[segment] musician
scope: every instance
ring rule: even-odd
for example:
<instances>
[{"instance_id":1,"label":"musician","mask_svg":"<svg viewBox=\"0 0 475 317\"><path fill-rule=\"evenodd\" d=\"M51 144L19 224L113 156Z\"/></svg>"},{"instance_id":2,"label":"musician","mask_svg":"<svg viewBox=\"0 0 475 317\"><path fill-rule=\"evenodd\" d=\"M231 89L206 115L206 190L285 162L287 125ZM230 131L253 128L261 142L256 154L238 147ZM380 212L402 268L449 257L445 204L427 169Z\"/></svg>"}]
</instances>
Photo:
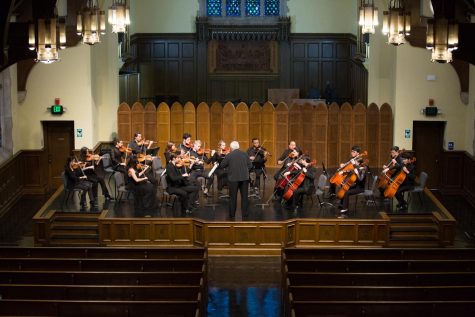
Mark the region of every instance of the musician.
<instances>
[{"instance_id":1,"label":"musician","mask_svg":"<svg viewBox=\"0 0 475 317\"><path fill-rule=\"evenodd\" d=\"M294 180L302 173L306 174L304 179L297 189L293 191L293 195L291 199L286 203L290 205L290 209L296 213L302 209L304 195L308 194L312 194L315 190L315 178L317 173L317 169L312 165L310 157L304 154L299 160L299 161L294 163L296 168L294 170L285 172L283 175L289 179Z\"/></svg>"},{"instance_id":2,"label":"musician","mask_svg":"<svg viewBox=\"0 0 475 317\"><path fill-rule=\"evenodd\" d=\"M132 149L132 154L137 154L141 153L146 154L147 149L150 149L153 143L153 141L143 140L142 135L139 131L134 134L134 139L129 143L128 147Z\"/></svg>"},{"instance_id":3,"label":"musician","mask_svg":"<svg viewBox=\"0 0 475 317\"><path fill-rule=\"evenodd\" d=\"M149 178L145 175L146 171L151 169L150 166L146 166L139 163L135 157L131 157L127 166L128 180L127 185L130 190L134 192L134 206L135 214L139 216L150 216L154 209L155 205L155 188Z\"/></svg>"},{"instance_id":4,"label":"musician","mask_svg":"<svg viewBox=\"0 0 475 317\"><path fill-rule=\"evenodd\" d=\"M358 194L364 192L365 189L366 177L368 171L367 164L364 164L364 160L361 158L351 159L354 169L350 171L347 176L348 178L353 173L356 177L355 181L344 194L343 198L340 201L341 205L341 209L340 211L342 215L346 215L349 205L349 200L350 196Z\"/></svg>"},{"instance_id":5,"label":"musician","mask_svg":"<svg viewBox=\"0 0 475 317\"><path fill-rule=\"evenodd\" d=\"M274 180L275 178L276 182L280 179L287 168L291 166L294 162L295 159L302 155L302 153L301 149L297 146L295 141L290 141L288 145L288 149L284 150L284 151L278 159L277 163L278 165L282 165L281 169L274 175Z\"/></svg>"},{"instance_id":6,"label":"musician","mask_svg":"<svg viewBox=\"0 0 475 317\"><path fill-rule=\"evenodd\" d=\"M384 175L394 175L401 169L403 165L401 156L400 155L399 147L397 146L393 146L390 150L390 160L387 165L383 165L383 169L381 173L383 177L387 177ZM386 187L387 186L383 187L379 187L380 193L380 197L384 199L384 191Z\"/></svg>"},{"instance_id":7,"label":"musician","mask_svg":"<svg viewBox=\"0 0 475 317\"><path fill-rule=\"evenodd\" d=\"M355 145L353 146L352 147L350 153L350 158L347 163L342 163L340 164L340 168L342 168L347 164L352 163L353 165L355 161L354 158L360 155L361 151L361 149L359 146ZM336 193L336 186L341 184L335 184L330 182L330 186L329 193L330 191L330 196L334 197L336 196L335 191ZM341 170L340 172L336 172L341 174L342 172Z\"/></svg>"},{"instance_id":8,"label":"musician","mask_svg":"<svg viewBox=\"0 0 475 317\"><path fill-rule=\"evenodd\" d=\"M111 162L114 169L115 170L121 172L125 175L127 174L126 161L126 155L130 155L132 153L127 153L127 148L124 147L123 142L123 141L116 138L113 140L114 146L111 151Z\"/></svg>"},{"instance_id":9,"label":"musician","mask_svg":"<svg viewBox=\"0 0 475 317\"><path fill-rule=\"evenodd\" d=\"M222 167L221 163L224 158L229 152L229 148L226 148L226 144L223 139L218 142L218 151L211 151L211 155L209 159L209 164L219 164L215 170L213 175L207 179L207 184L205 189L203 192L204 195L208 195L209 191L212 186L214 182L214 175L216 175L217 181L217 188L219 193L222 193L223 188L226 184L227 180L227 170Z\"/></svg>"},{"instance_id":10,"label":"musician","mask_svg":"<svg viewBox=\"0 0 475 317\"><path fill-rule=\"evenodd\" d=\"M259 195L260 181L261 175L264 175L264 181L266 177L265 167L265 163L267 160L268 153L265 148L262 147L258 138L253 138L251 147L248 148L247 153L252 163L252 167L250 171L251 182L250 186L252 191L257 195Z\"/></svg>"},{"instance_id":11,"label":"musician","mask_svg":"<svg viewBox=\"0 0 475 317\"><path fill-rule=\"evenodd\" d=\"M413 158L413 154L409 152L405 152L401 154L402 162L402 167L398 173L407 173L404 181L398 188L396 192L395 196L398 201L397 208L398 211L403 211L407 210L408 205L404 198L404 192L412 190L414 187L415 174L414 173L415 166L412 162Z\"/></svg>"},{"instance_id":12,"label":"musician","mask_svg":"<svg viewBox=\"0 0 475 317\"><path fill-rule=\"evenodd\" d=\"M82 147L80 151L80 155L79 160L85 164L83 170L89 181L93 182L93 191L95 199L97 201L98 193L98 184L100 184L102 192L106 200L110 200L111 198L110 193L109 195L108 189L104 180L105 174L100 172L96 173L95 169L96 165L96 162L94 158L93 159L89 158L94 154L86 147Z\"/></svg>"},{"instance_id":13,"label":"musician","mask_svg":"<svg viewBox=\"0 0 475 317\"><path fill-rule=\"evenodd\" d=\"M186 133L183 134L183 140L179 147L180 151L181 149L181 154L185 154L188 155L190 151L191 151L193 147L193 143L191 141L191 134L186 132Z\"/></svg>"},{"instance_id":14,"label":"musician","mask_svg":"<svg viewBox=\"0 0 475 317\"><path fill-rule=\"evenodd\" d=\"M179 157L174 153L170 153L170 160L166 166L167 190L169 194L174 194L178 196L180 200L182 212L188 214L192 214L192 204L189 202L195 202L198 197L199 186L193 185L188 182L189 174L185 172L183 173L179 165Z\"/></svg>"},{"instance_id":15,"label":"musician","mask_svg":"<svg viewBox=\"0 0 475 317\"><path fill-rule=\"evenodd\" d=\"M92 189L93 183L88 180L86 175L81 171L81 163L77 162L74 156L67 157L67 160L64 169L65 176L70 183L73 184L73 188L82 190L80 201L80 211L86 211L87 206L86 203L86 191L88 195L90 202L90 211L97 211L97 206L94 194Z\"/></svg>"},{"instance_id":16,"label":"musician","mask_svg":"<svg viewBox=\"0 0 475 317\"><path fill-rule=\"evenodd\" d=\"M247 154L239 149L239 144L236 140L230 143L231 152L221 161L221 166L228 169L227 181L228 183L230 199L229 208L229 214L230 218L234 218L237 205L237 192L239 188L241 199L241 212L243 217L248 217L248 195L249 175L249 171L252 167L252 164Z\"/></svg>"},{"instance_id":17,"label":"musician","mask_svg":"<svg viewBox=\"0 0 475 317\"><path fill-rule=\"evenodd\" d=\"M167 164L170 160L170 154L173 153L177 155L178 155L182 152L176 147L176 144L170 141L168 142L167 143L167 147L165 152L164 153L165 158Z\"/></svg>"}]
</instances>

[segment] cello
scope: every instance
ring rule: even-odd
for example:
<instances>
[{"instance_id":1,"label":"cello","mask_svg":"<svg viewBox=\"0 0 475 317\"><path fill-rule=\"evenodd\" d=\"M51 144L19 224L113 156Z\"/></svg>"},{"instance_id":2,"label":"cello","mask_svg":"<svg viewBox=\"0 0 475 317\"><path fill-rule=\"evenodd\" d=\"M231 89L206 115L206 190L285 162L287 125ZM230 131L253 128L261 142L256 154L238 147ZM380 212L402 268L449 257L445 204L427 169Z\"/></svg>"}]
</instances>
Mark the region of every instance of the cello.
<instances>
[{"instance_id":1,"label":"cello","mask_svg":"<svg viewBox=\"0 0 475 317\"><path fill-rule=\"evenodd\" d=\"M358 177L354 170L351 170L342 183L340 188L337 194L338 199L343 199L343 198L345 194L349 189L357 180ZM363 167L367 165L367 161L360 162L360 166Z\"/></svg>"},{"instance_id":2,"label":"cello","mask_svg":"<svg viewBox=\"0 0 475 317\"><path fill-rule=\"evenodd\" d=\"M299 173L289 181L285 191L282 197L284 199L283 200L287 201L292 198L294 191L297 190L304 180L305 178L305 173L302 171ZM317 163L317 162L318 161L314 160L308 164L305 168L308 168Z\"/></svg>"},{"instance_id":3,"label":"cello","mask_svg":"<svg viewBox=\"0 0 475 317\"><path fill-rule=\"evenodd\" d=\"M384 173L382 170L381 174L378 177L377 183L380 190L383 190L387 188L389 184L389 182L391 178L395 172L395 169L389 169L394 165L395 165L394 161L396 161L399 156L400 155L406 150L402 149L398 152L398 156L391 158L391 160L385 165L388 170Z\"/></svg>"},{"instance_id":4,"label":"cello","mask_svg":"<svg viewBox=\"0 0 475 317\"><path fill-rule=\"evenodd\" d=\"M351 159L347 162L343 164L343 166L338 169L337 170L335 174L330 178L329 182L332 184L338 185L342 183L345 179L345 175L354 169L354 164L353 166L352 160L355 160L362 157L367 156L367 151L363 151L365 152L359 154Z\"/></svg>"},{"instance_id":5,"label":"cello","mask_svg":"<svg viewBox=\"0 0 475 317\"><path fill-rule=\"evenodd\" d=\"M386 188L384 192L384 196L387 198L393 198L395 195L399 187L404 181L406 179L407 173L401 167L401 169L397 175L392 179L390 179L388 187ZM416 161L416 157L414 157L408 161L405 165L411 164L415 162Z\"/></svg>"},{"instance_id":6,"label":"cello","mask_svg":"<svg viewBox=\"0 0 475 317\"><path fill-rule=\"evenodd\" d=\"M284 190L288 184L290 180L286 176L282 175L287 172L292 172L296 170L298 168L294 165L296 161L297 163L301 156L299 156L293 160L293 163L284 169L280 174L280 176L277 182L276 183L275 188L278 189ZM289 157L291 157L290 155L289 153Z\"/></svg>"}]
</instances>

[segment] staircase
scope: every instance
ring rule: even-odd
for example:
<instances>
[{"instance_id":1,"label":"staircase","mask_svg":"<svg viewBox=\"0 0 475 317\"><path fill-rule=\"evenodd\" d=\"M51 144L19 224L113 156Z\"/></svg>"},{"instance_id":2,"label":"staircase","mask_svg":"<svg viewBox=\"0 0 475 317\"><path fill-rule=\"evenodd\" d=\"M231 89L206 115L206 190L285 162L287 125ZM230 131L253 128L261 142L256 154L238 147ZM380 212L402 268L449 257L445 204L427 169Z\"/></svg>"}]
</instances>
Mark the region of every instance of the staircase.
<instances>
[{"instance_id":1,"label":"staircase","mask_svg":"<svg viewBox=\"0 0 475 317\"><path fill-rule=\"evenodd\" d=\"M50 226L50 246L99 246L99 229L98 220L100 213L68 212L55 212L54 217Z\"/></svg>"},{"instance_id":2,"label":"staircase","mask_svg":"<svg viewBox=\"0 0 475 317\"><path fill-rule=\"evenodd\" d=\"M390 247L439 247L439 230L438 226L434 220L432 214L405 213L403 214L389 214L390 221L389 230L390 235L388 245Z\"/></svg>"}]
</instances>

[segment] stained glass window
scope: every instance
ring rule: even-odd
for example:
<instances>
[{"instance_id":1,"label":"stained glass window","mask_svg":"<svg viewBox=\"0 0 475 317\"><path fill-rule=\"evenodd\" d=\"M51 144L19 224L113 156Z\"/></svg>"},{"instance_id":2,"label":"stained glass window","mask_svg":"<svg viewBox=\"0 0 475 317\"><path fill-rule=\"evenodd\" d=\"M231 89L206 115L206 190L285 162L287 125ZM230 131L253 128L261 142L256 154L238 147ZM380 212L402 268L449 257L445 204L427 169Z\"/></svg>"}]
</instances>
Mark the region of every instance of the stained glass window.
<instances>
[{"instance_id":1,"label":"stained glass window","mask_svg":"<svg viewBox=\"0 0 475 317\"><path fill-rule=\"evenodd\" d=\"M246 12L246 16L260 16L260 0L246 0L246 8L245 6Z\"/></svg>"},{"instance_id":2,"label":"stained glass window","mask_svg":"<svg viewBox=\"0 0 475 317\"><path fill-rule=\"evenodd\" d=\"M279 0L264 0L265 16L278 16L279 14Z\"/></svg>"},{"instance_id":3,"label":"stained glass window","mask_svg":"<svg viewBox=\"0 0 475 317\"><path fill-rule=\"evenodd\" d=\"M221 16L221 0L207 0L207 16Z\"/></svg>"},{"instance_id":4,"label":"stained glass window","mask_svg":"<svg viewBox=\"0 0 475 317\"><path fill-rule=\"evenodd\" d=\"M227 0L226 3L226 15L229 16L241 16L241 0Z\"/></svg>"}]
</instances>

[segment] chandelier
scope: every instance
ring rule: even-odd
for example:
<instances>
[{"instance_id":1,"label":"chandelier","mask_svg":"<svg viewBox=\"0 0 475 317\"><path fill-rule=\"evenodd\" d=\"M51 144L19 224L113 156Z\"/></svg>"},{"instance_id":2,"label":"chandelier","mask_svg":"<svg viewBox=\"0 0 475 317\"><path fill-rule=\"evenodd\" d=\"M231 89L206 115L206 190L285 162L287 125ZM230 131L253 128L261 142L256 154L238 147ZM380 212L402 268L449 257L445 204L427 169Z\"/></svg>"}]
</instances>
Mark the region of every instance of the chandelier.
<instances>
[{"instance_id":1,"label":"chandelier","mask_svg":"<svg viewBox=\"0 0 475 317\"><path fill-rule=\"evenodd\" d=\"M427 35L426 48L432 50L431 58L431 62L448 63L452 61L452 51L458 49L458 24L445 18L436 18L428 21L427 30Z\"/></svg>"},{"instance_id":2,"label":"chandelier","mask_svg":"<svg viewBox=\"0 0 475 317\"><path fill-rule=\"evenodd\" d=\"M84 45L85 44L93 45L96 43L100 42L100 34L103 35L106 33L105 16L105 12L100 10L96 0L87 0L86 7L82 11L77 14L77 35L82 35Z\"/></svg>"},{"instance_id":3,"label":"chandelier","mask_svg":"<svg viewBox=\"0 0 475 317\"><path fill-rule=\"evenodd\" d=\"M29 50L36 50L37 56L34 62L39 62L49 64L59 60L59 49L63 49L66 48L66 35L65 22L63 18L58 19L56 16L50 19L39 18L36 23L30 23L29 28Z\"/></svg>"},{"instance_id":4,"label":"chandelier","mask_svg":"<svg viewBox=\"0 0 475 317\"><path fill-rule=\"evenodd\" d=\"M364 34L368 33L375 34L375 26L379 25L378 13L378 9L374 5L374 0L361 0L361 5L359 11L359 24L362 28L362 33Z\"/></svg>"},{"instance_id":5,"label":"chandelier","mask_svg":"<svg viewBox=\"0 0 475 317\"><path fill-rule=\"evenodd\" d=\"M389 5L388 11L383 11L383 26L382 30L383 34L388 36L388 43L397 46L406 43L406 36L410 35L411 24L410 23L410 11L405 11L404 4L404 0L390 0Z\"/></svg>"},{"instance_id":6,"label":"chandelier","mask_svg":"<svg viewBox=\"0 0 475 317\"><path fill-rule=\"evenodd\" d=\"M127 25L130 25L129 7L127 5L127 0L113 0L113 4L109 7L108 16L108 21L110 25L111 23L113 33L125 33Z\"/></svg>"}]
</instances>

